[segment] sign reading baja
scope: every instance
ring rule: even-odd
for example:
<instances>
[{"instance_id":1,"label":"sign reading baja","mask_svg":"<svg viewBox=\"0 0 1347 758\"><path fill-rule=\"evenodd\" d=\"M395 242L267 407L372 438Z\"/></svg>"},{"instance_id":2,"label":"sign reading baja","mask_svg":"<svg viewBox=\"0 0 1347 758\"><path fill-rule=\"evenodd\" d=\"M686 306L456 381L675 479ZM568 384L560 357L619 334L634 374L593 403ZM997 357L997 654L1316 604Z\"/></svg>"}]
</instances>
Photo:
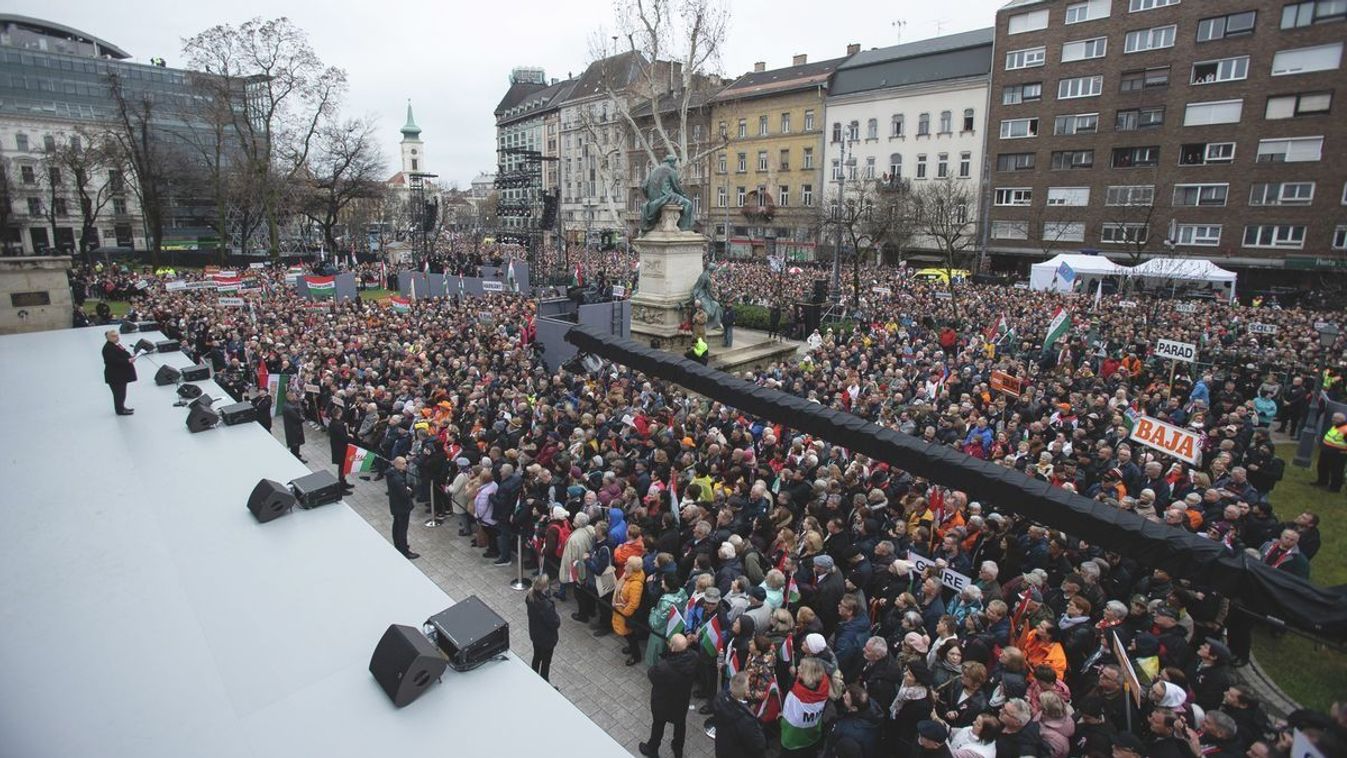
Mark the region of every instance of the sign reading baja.
<instances>
[{"instance_id":1,"label":"sign reading baja","mask_svg":"<svg viewBox=\"0 0 1347 758\"><path fill-rule=\"evenodd\" d=\"M991 375L990 387L993 391L1007 394L1018 398L1021 393L1021 380L1002 371L994 370Z\"/></svg>"},{"instance_id":2,"label":"sign reading baja","mask_svg":"<svg viewBox=\"0 0 1347 758\"><path fill-rule=\"evenodd\" d=\"M1200 464L1201 448L1201 440L1199 435L1187 430L1148 416L1139 416L1129 438L1174 457L1195 465Z\"/></svg>"},{"instance_id":3,"label":"sign reading baja","mask_svg":"<svg viewBox=\"0 0 1347 758\"><path fill-rule=\"evenodd\" d=\"M1154 350L1154 355L1161 358L1192 363L1196 361L1197 352L1196 345L1164 339L1159 339Z\"/></svg>"}]
</instances>

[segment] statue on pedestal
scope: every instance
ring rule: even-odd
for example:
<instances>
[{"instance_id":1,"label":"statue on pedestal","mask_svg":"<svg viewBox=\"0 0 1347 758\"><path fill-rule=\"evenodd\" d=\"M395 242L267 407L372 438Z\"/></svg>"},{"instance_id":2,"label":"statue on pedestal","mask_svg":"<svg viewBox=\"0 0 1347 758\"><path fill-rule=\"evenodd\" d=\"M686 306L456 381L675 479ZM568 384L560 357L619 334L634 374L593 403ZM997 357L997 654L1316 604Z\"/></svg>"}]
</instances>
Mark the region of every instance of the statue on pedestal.
<instances>
[{"instance_id":1,"label":"statue on pedestal","mask_svg":"<svg viewBox=\"0 0 1347 758\"><path fill-rule=\"evenodd\" d=\"M722 307L715 298L713 287L712 276L717 267L712 264L703 270L694 284L691 293L694 304L699 305L706 317L706 327L712 329L721 328Z\"/></svg>"},{"instance_id":2,"label":"statue on pedestal","mask_svg":"<svg viewBox=\"0 0 1347 758\"><path fill-rule=\"evenodd\" d=\"M693 204L683 190L679 181L676 167L677 161L676 156L670 155L649 174L642 188L646 200L641 209L641 232L646 233L655 229L661 219L661 210L667 205L675 205L681 208L681 214L677 224L678 230L691 231L693 223Z\"/></svg>"}]
</instances>

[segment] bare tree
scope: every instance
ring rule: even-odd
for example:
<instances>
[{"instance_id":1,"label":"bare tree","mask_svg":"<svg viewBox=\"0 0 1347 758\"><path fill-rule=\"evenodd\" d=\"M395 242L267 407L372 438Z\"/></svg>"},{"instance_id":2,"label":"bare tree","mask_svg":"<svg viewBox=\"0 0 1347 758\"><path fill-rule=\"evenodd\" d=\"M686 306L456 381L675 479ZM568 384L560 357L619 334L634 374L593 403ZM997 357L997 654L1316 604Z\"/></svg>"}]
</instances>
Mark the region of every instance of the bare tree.
<instances>
[{"instance_id":1,"label":"bare tree","mask_svg":"<svg viewBox=\"0 0 1347 758\"><path fill-rule=\"evenodd\" d=\"M81 232L78 239L79 251L84 254L97 245L97 222L105 206L112 200L113 186L107 175L108 170L117 168L115 145L98 135L80 129L75 135L57 142L55 149L49 157L49 167L58 168L66 181L78 208Z\"/></svg>"},{"instance_id":2,"label":"bare tree","mask_svg":"<svg viewBox=\"0 0 1347 758\"><path fill-rule=\"evenodd\" d=\"M830 232L842 240L847 251L841 258L851 264L852 305L859 308L861 263L868 258L878 261L886 246L903 247L912 237L914 229L909 206L910 198L908 191L899 184L885 184L874 179L853 178L843 182L841 202L834 189L821 220L823 233Z\"/></svg>"},{"instance_id":3,"label":"bare tree","mask_svg":"<svg viewBox=\"0 0 1347 758\"><path fill-rule=\"evenodd\" d=\"M134 96L127 93L117 73L109 73L106 77L113 104L113 122L107 134L111 144L110 161L118 162L128 168L135 179L131 186L140 206L150 247L152 265L157 265L162 246L171 183L166 150L161 135L154 124L157 116L161 116L153 100L147 92Z\"/></svg>"},{"instance_id":4,"label":"bare tree","mask_svg":"<svg viewBox=\"0 0 1347 758\"><path fill-rule=\"evenodd\" d=\"M375 197L384 189L381 177L384 170L384 159L376 142L374 125L370 119L352 119L342 122L328 121L321 126L310 166L310 189L302 211L319 226L328 250L336 251L336 242L333 230L344 211L355 200Z\"/></svg>"},{"instance_id":5,"label":"bare tree","mask_svg":"<svg viewBox=\"0 0 1347 758\"><path fill-rule=\"evenodd\" d=\"M11 250L11 225L14 219L12 204L15 199L14 185L12 177L12 165L10 159L0 154L0 255L8 255Z\"/></svg>"},{"instance_id":6,"label":"bare tree","mask_svg":"<svg viewBox=\"0 0 1347 758\"><path fill-rule=\"evenodd\" d=\"M297 177L304 171L324 119L332 116L346 87L345 71L324 65L310 45L306 34L284 17L271 20L255 18L237 26L217 25L184 41L184 53L191 67L212 75L204 78L218 107L211 112L224 119L234 135L261 202L273 259L280 255L280 224Z\"/></svg>"},{"instance_id":7,"label":"bare tree","mask_svg":"<svg viewBox=\"0 0 1347 758\"><path fill-rule=\"evenodd\" d=\"M911 194L912 209L915 220L914 234L928 238L941 253L946 269L961 268L962 256L968 253L977 241L976 224L971 220L976 202L976 191L968 180L946 178L929 180L920 184Z\"/></svg>"}]
</instances>

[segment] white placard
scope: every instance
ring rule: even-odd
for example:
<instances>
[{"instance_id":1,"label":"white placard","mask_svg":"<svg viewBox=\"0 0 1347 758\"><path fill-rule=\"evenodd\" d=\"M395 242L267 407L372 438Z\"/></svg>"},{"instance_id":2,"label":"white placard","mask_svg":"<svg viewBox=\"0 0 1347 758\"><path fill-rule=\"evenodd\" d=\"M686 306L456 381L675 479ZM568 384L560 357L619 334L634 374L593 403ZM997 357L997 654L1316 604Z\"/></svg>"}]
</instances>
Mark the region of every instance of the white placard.
<instances>
[{"instance_id":1,"label":"white placard","mask_svg":"<svg viewBox=\"0 0 1347 758\"><path fill-rule=\"evenodd\" d=\"M244 299L240 297L220 297L218 302L220 306L243 307L246 303Z\"/></svg>"},{"instance_id":2,"label":"white placard","mask_svg":"<svg viewBox=\"0 0 1347 758\"><path fill-rule=\"evenodd\" d=\"M612 285L612 296L616 298L623 298L626 292L626 289L624 285Z\"/></svg>"},{"instance_id":3,"label":"white placard","mask_svg":"<svg viewBox=\"0 0 1347 758\"><path fill-rule=\"evenodd\" d=\"M939 290L934 293L935 298L938 299L947 300L952 299L952 293L947 290Z\"/></svg>"},{"instance_id":4,"label":"white placard","mask_svg":"<svg viewBox=\"0 0 1347 758\"><path fill-rule=\"evenodd\" d=\"M199 281L187 283L186 289L190 290L211 289L218 289L218 285L216 281L202 280L204 281Z\"/></svg>"},{"instance_id":5,"label":"white placard","mask_svg":"<svg viewBox=\"0 0 1347 758\"><path fill-rule=\"evenodd\" d=\"M482 288L484 292L504 292L504 287L503 283L497 280L482 280Z\"/></svg>"},{"instance_id":6,"label":"white placard","mask_svg":"<svg viewBox=\"0 0 1347 758\"><path fill-rule=\"evenodd\" d=\"M1252 322L1248 324L1248 332L1251 334L1262 334L1275 335L1279 331L1276 325Z\"/></svg>"},{"instance_id":7,"label":"white placard","mask_svg":"<svg viewBox=\"0 0 1347 758\"><path fill-rule=\"evenodd\" d=\"M892 294L891 288L882 286L872 286L872 292L876 294L887 296Z\"/></svg>"},{"instance_id":8,"label":"white placard","mask_svg":"<svg viewBox=\"0 0 1347 758\"><path fill-rule=\"evenodd\" d=\"M972 580L967 576L947 568L938 569L943 586L959 592L972 584ZM912 564L915 571L924 574L927 567L935 567L936 561L913 552L909 552L908 559Z\"/></svg>"},{"instance_id":9,"label":"white placard","mask_svg":"<svg viewBox=\"0 0 1347 758\"><path fill-rule=\"evenodd\" d=\"M1165 359L1182 361L1192 363L1196 361L1196 345L1164 339L1159 339L1154 350L1154 355Z\"/></svg>"},{"instance_id":10,"label":"white placard","mask_svg":"<svg viewBox=\"0 0 1347 758\"><path fill-rule=\"evenodd\" d=\"M165 290L170 292L186 290L188 287L188 283L184 281L169 281L165 283Z\"/></svg>"},{"instance_id":11,"label":"white placard","mask_svg":"<svg viewBox=\"0 0 1347 758\"><path fill-rule=\"evenodd\" d=\"M261 262L251 262L248 267L251 269L262 269L266 268L267 263Z\"/></svg>"},{"instance_id":12,"label":"white placard","mask_svg":"<svg viewBox=\"0 0 1347 758\"><path fill-rule=\"evenodd\" d=\"M1118 303L1120 308L1129 309L1135 309L1138 305L1136 301L1128 300L1123 300Z\"/></svg>"},{"instance_id":13,"label":"white placard","mask_svg":"<svg viewBox=\"0 0 1347 758\"><path fill-rule=\"evenodd\" d=\"M1181 303L1175 306L1175 311L1179 313L1188 314L1193 314L1197 312L1197 306L1193 303Z\"/></svg>"}]
</instances>

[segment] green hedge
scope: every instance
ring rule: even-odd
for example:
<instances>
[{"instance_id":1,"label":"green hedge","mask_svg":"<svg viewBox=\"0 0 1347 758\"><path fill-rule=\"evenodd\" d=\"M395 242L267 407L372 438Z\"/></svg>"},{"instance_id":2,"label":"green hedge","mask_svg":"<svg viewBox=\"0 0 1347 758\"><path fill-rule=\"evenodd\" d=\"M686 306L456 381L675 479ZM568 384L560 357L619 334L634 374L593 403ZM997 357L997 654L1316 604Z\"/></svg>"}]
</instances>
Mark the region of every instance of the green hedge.
<instances>
[{"instance_id":1,"label":"green hedge","mask_svg":"<svg viewBox=\"0 0 1347 758\"><path fill-rule=\"evenodd\" d=\"M769 327L770 314L768 308L763 306L750 304L739 304L734 306L736 327L766 331Z\"/></svg>"}]
</instances>

